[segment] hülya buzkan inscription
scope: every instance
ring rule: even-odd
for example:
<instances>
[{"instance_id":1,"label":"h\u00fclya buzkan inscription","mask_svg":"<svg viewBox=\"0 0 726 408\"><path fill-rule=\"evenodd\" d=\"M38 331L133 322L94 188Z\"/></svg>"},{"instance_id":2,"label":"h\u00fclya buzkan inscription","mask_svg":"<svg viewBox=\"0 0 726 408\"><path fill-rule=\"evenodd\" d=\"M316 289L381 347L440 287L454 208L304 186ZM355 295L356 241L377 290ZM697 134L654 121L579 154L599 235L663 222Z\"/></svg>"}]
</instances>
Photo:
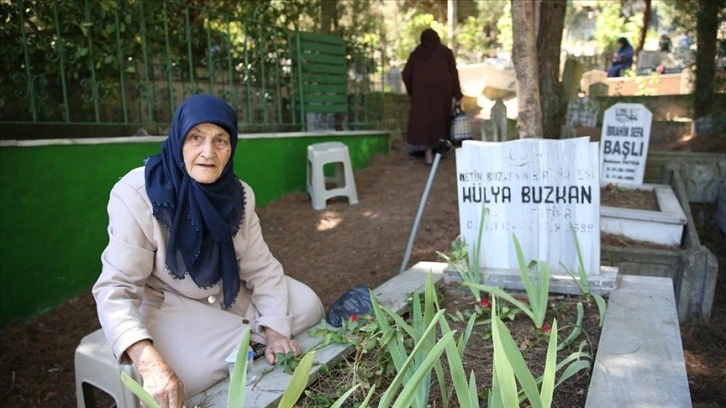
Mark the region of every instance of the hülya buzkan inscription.
<instances>
[{"instance_id":1,"label":"h\u00fclya buzkan inscription","mask_svg":"<svg viewBox=\"0 0 726 408\"><path fill-rule=\"evenodd\" d=\"M467 243L476 243L482 213L485 218L483 224L483 245L480 262L482 267L516 269L516 259L512 251L512 234L516 234L528 258L546 260L557 270L561 262L569 268L576 267L576 253L572 231L578 232L581 247L586 248L587 266L596 273L599 268L599 183L597 143L589 143L589 138L559 140L527 139L501 143L466 142L462 148L457 150L457 180L461 235Z\"/></svg>"}]
</instances>

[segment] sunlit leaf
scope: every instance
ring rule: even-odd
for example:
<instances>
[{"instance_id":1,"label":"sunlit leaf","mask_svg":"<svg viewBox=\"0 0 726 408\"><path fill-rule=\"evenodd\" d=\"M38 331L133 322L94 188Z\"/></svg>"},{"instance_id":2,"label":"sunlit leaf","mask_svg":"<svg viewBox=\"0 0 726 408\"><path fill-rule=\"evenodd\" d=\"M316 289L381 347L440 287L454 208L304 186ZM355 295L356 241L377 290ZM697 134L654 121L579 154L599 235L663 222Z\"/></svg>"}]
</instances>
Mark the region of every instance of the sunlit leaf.
<instances>
[{"instance_id":1,"label":"sunlit leaf","mask_svg":"<svg viewBox=\"0 0 726 408\"><path fill-rule=\"evenodd\" d=\"M123 383L129 390L133 393L149 408L160 408L160 406L152 396L135 380L122 371L120 376Z\"/></svg>"},{"instance_id":2,"label":"sunlit leaf","mask_svg":"<svg viewBox=\"0 0 726 408\"><path fill-rule=\"evenodd\" d=\"M227 407L242 407L244 403L245 388L247 375L247 366L248 362L247 357L251 333L250 325L245 327L245 328L238 350L233 370L230 379L229 389L227 403Z\"/></svg>"},{"instance_id":3,"label":"sunlit leaf","mask_svg":"<svg viewBox=\"0 0 726 408\"><path fill-rule=\"evenodd\" d=\"M279 403L278 408L293 408L307 386L315 352L311 351L304 356L299 363L296 368Z\"/></svg>"}]
</instances>

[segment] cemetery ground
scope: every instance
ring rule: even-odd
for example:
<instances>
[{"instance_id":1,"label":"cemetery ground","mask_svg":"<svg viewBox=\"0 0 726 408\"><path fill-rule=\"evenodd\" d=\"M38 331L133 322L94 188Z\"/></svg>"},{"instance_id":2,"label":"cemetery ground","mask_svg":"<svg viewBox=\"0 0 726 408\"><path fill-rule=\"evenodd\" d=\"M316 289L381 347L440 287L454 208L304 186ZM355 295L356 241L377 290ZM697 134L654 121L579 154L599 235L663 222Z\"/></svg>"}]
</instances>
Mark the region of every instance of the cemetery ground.
<instances>
[{"instance_id":1,"label":"cemetery ground","mask_svg":"<svg viewBox=\"0 0 726 408\"><path fill-rule=\"evenodd\" d=\"M289 275L311 285L327 307L344 291L359 284L376 287L398 273L405 247L430 168L424 165L421 159L408 157L400 144L395 144L391 154L373 158L368 167L355 173L360 204L351 206L343 199L331 199L326 210L314 211L305 193L293 193L258 210L266 241ZM11 325L0 332L0 405L7 407L76 407L73 354L81 338L99 327L90 288L76 298L39 317ZM694 406L704 408L726 406L726 241L712 221L713 207L692 205L693 213L702 240L719 259L719 277L711 322L707 324L686 324L681 326L690 389ZM419 261L437 261L436 251L448 251L451 241L459 233L454 156L450 154L442 159L416 239L409 266ZM713 152L725 150L699 140L692 150Z\"/></svg>"}]
</instances>

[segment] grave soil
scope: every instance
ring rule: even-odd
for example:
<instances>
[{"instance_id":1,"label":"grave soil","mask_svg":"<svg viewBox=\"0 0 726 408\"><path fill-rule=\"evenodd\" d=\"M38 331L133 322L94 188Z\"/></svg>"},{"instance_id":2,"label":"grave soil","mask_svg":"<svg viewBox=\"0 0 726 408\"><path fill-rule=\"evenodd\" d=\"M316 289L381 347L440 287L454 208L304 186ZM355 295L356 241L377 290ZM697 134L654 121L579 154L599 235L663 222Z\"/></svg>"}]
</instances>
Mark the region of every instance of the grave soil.
<instances>
[{"instance_id":1,"label":"grave soil","mask_svg":"<svg viewBox=\"0 0 726 408\"><path fill-rule=\"evenodd\" d=\"M617 184L611 183L600 188L600 193L601 205L610 207L634 209L653 211L658 211L659 209L655 193L651 190L643 190L637 189L631 190L618 187Z\"/></svg>"},{"instance_id":2,"label":"grave soil","mask_svg":"<svg viewBox=\"0 0 726 408\"><path fill-rule=\"evenodd\" d=\"M371 353L365 354L356 362L352 355L329 371L321 373L306 397L299 401L297 407L310 408L328 406L347 390L358 384L362 385L347 401L363 401L374 381L377 385L370 404L375 406L395 375L381 375L381 365L378 359L379 350L374 349ZM467 379L474 372L480 400L487 401L483 391L491 388L493 348L491 338L491 324L483 322L491 317L490 309L478 308L481 312L467 344L462 360ZM500 316L510 332L534 378L542 375L546 358L549 333L537 328L523 312L508 318L500 311ZM468 318L476 309L477 303L469 290L454 282L441 285L438 290L440 306L446 310L447 321L453 330L460 334L465 332ZM558 353L557 361L561 362L574 352L578 351L581 342L585 341L582 351L590 353L593 362L600 335L598 311L595 301L583 302L582 333L567 347ZM579 297L552 295L549 299L549 309L545 319L545 325L550 325L557 318L559 338L564 340L577 322L577 305ZM582 370L556 388L553 397L553 407L583 407L586 401L590 375L589 371ZM437 376L433 373L429 395L429 407L443 407L440 388ZM441 358L447 390L454 390L447 367L447 360L444 354ZM526 293L513 291L514 297L526 302ZM505 302L500 302L500 307L506 307L510 310L517 310ZM456 400L451 400L452 407L458 407Z\"/></svg>"},{"instance_id":3,"label":"grave soil","mask_svg":"<svg viewBox=\"0 0 726 408\"><path fill-rule=\"evenodd\" d=\"M661 250L678 250L682 247L678 245L668 245L633 239L619 234L601 233L601 246L610 246L624 248L658 249Z\"/></svg>"},{"instance_id":4,"label":"grave soil","mask_svg":"<svg viewBox=\"0 0 726 408\"><path fill-rule=\"evenodd\" d=\"M258 211L266 241L289 275L310 285L328 307L343 291L361 283L374 288L397 274L430 168L423 164L422 159L409 157L400 143L395 143L391 154L374 157L367 168L355 172L360 204L351 206L343 199L330 200L325 211L314 211L305 193L290 194ZM71 408L76 406L73 353L81 338L99 327L90 287L82 294L41 316L7 326L0 334L0 400L3 407L46 407ZM681 328L693 401L707 407L709 403L726 405L726 240L713 226L711 206L694 212L703 241L719 258L720 275L710 324L691 324ZM448 251L451 240L459 233L454 157L444 157L437 172L408 266L420 261L438 260L436 251ZM711 149L707 143L699 143L697 151L724 151Z\"/></svg>"}]
</instances>

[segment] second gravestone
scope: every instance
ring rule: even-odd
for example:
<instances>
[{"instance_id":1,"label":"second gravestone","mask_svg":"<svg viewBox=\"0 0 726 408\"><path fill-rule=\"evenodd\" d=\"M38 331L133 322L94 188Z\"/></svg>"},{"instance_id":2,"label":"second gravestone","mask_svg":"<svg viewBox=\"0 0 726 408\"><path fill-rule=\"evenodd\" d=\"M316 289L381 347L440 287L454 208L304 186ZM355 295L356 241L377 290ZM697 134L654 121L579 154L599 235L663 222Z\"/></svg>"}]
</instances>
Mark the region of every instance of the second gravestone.
<instances>
[{"instance_id":1,"label":"second gravestone","mask_svg":"<svg viewBox=\"0 0 726 408\"><path fill-rule=\"evenodd\" d=\"M601 134L601 181L627 184L643 184L644 173L647 157L652 118L652 113L641 104L627 103L617 103L604 112L603 123Z\"/></svg>"}]
</instances>

